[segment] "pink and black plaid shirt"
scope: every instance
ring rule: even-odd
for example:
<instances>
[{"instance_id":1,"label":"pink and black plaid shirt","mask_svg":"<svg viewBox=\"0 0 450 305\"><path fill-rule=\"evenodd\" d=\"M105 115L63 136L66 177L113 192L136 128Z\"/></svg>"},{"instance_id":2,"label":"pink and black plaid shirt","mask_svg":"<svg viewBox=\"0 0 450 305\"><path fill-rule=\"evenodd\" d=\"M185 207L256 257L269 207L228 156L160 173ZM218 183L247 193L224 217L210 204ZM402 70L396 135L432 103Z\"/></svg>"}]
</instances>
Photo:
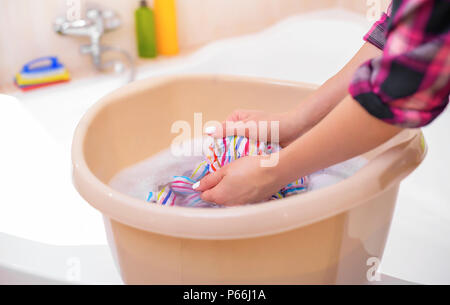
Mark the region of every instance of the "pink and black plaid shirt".
<instances>
[{"instance_id":1,"label":"pink and black plaid shirt","mask_svg":"<svg viewBox=\"0 0 450 305\"><path fill-rule=\"evenodd\" d=\"M365 62L356 72L349 88L350 94L372 115L388 123L404 127L412 128L427 125L441 113L449 102L450 88L450 0L394 0L389 9L372 27L363 39L383 50L383 55Z\"/></svg>"}]
</instances>

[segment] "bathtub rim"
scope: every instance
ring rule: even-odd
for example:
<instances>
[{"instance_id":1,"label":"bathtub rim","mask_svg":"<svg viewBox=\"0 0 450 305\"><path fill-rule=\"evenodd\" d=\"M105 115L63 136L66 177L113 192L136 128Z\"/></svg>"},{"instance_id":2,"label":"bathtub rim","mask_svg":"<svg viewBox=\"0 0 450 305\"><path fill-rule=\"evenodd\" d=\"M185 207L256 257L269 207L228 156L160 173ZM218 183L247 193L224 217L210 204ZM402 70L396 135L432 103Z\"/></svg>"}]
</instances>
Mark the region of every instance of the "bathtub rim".
<instances>
[{"instance_id":1,"label":"bathtub rim","mask_svg":"<svg viewBox=\"0 0 450 305\"><path fill-rule=\"evenodd\" d=\"M90 170L84 158L84 140L91 122L104 106L115 101L111 96L120 94L124 88L138 90L142 88L156 87L168 82L186 79L253 82L289 86L299 86L306 89L315 89L319 86L300 82L242 76L194 74L189 75L169 76L140 80L118 89L103 97L88 110L80 121L75 131L72 148L73 181L77 190L87 202L106 216L137 229L174 237L197 239L236 239L258 237L276 234L306 226L349 210L366 202L392 187L397 187L400 182L421 163L426 154L426 147L421 130L405 130L401 132L405 138L378 155L354 175L336 184L323 189L260 204L220 209L169 207L146 204L143 200L132 197L115 190L95 176ZM382 178L374 183L373 176ZM346 193L345 199L338 195Z\"/></svg>"}]
</instances>

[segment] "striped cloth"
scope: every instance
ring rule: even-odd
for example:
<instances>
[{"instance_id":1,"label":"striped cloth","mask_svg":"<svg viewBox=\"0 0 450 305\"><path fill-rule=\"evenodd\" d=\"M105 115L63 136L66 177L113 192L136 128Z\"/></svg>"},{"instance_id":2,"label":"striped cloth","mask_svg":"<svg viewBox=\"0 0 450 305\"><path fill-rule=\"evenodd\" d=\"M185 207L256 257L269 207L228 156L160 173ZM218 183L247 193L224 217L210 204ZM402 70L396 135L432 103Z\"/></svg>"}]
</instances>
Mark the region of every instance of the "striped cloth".
<instances>
[{"instance_id":1,"label":"striped cloth","mask_svg":"<svg viewBox=\"0 0 450 305\"><path fill-rule=\"evenodd\" d=\"M189 176L174 176L172 181L169 185L162 186L160 190L148 192L147 202L170 206L175 205L193 207L212 207L216 205L202 201L200 197L201 193L195 191L192 187L195 183L199 181L209 173L214 172L228 164L242 157L249 156L267 155L278 152L282 148L277 144L268 144L257 141L251 140L245 137L235 136L226 137L222 139L218 139L208 136L206 140L204 155L205 160L196 165ZM307 187L307 177L302 177L288 185L272 196L272 199L280 199L306 191Z\"/></svg>"}]
</instances>

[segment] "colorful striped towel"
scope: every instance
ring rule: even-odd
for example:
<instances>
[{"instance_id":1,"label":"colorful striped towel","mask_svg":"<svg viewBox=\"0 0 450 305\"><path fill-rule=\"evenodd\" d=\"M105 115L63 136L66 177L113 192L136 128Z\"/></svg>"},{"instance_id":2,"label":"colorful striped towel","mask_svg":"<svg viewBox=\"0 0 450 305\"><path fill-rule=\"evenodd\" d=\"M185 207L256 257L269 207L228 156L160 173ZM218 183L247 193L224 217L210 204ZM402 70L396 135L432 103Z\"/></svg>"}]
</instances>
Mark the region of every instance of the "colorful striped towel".
<instances>
[{"instance_id":1,"label":"colorful striped towel","mask_svg":"<svg viewBox=\"0 0 450 305\"><path fill-rule=\"evenodd\" d=\"M199 163L188 176L175 176L170 184L163 186L161 190L157 192L151 191L148 196L147 201L163 205L175 205L195 207L209 207L214 205L212 204L203 202L200 197L201 192L197 192L192 189L193 184L200 180L209 173L214 172L226 165L242 157L249 156L268 155L282 150L278 144L268 144L246 138L239 136L231 136L219 139L209 136L206 138L207 144L204 153L205 160ZM306 191L307 187L307 177L302 177L288 185L272 196L272 199L280 199Z\"/></svg>"}]
</instances>

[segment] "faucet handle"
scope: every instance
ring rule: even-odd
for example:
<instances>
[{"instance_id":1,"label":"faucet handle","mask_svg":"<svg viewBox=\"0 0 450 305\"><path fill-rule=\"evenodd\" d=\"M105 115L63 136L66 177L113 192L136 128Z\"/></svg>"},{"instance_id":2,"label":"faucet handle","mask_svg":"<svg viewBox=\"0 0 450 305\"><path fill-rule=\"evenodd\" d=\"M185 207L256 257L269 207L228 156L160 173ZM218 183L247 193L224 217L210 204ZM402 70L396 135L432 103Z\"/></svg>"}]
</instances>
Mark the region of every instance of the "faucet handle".
<instances>
[{"instance_id":1,"label":"faucet handle","mask_svg":"<svg viewBox=\"0 0 450 305\"><path fill-rule=\"evenodd\" d=\"M61 34L66 30L70 28L82 28L87 26L88 24L87 20L82 20L82 19L69 22L66 18L62 17L57 17L59 18L56 18L53 24L53 28L55 32Z\"/></svg>"},{"instance_id":2,"label":"faucet handle","mask_svg":"<svg viewBox=\"0 0 450 305\"><path fill-rule=\"evenodd\" d=\"M103 25L105 31L111 31L117 29L121 24L120 18L119 17L115 11L111 10L89 9L86 13L86 15L87 19L91 20L95 23L101 21Z\"/></svg>"},{"instance_id":3,"label":"faucet handle","mask_svg":"<svg viewBox=\"0 0 450 305\"><path fill-rule=\"evenodd\" d=\"M59 33L63 33L62 32L64 28L64 25L66 21L67 20L63 17L59 17L57 18L56 18L53 24L53 28L55 32Z\"/></svg>"},{"instance_id":4,"label":"faucet handle","mask_svg":"<svg viewBox=\"0 0 450 305\"><path fill-rule=\"evenodd\" d=\"M94 21L99 20L97 19L101 18L101 11L97 9L90 9L86 11L86 18L91 20Z\"/></svg>"},{"instance_id":5,"label":"faucet handle","mask_svg":"<svg viewBox=\"0 0 450 305\"><path fill-rule=\"evenodd\" d=\"M106 10L102 11L102 16L104 24L105 31L111 31L116 29L121 25L121 21L120 18L116 12L112 10Z\"/></svg>"}]
</instances>

